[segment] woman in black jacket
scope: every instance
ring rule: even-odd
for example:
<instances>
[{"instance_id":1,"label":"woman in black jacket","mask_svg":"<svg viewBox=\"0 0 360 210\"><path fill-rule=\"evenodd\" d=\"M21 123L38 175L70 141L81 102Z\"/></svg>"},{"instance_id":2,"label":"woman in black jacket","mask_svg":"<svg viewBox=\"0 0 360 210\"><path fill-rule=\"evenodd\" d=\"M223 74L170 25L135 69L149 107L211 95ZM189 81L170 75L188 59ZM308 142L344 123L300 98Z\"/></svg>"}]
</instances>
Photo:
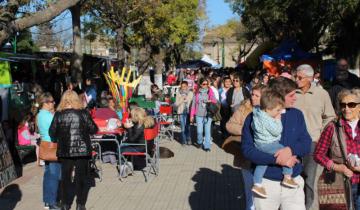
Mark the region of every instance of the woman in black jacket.
<instances>
[{"instance_id":1,"label":"woman in black jacket","mask_svg":"<svg viewBox=\"0 0 360 210\"><path fill-rule=\"evenodd\" d=\"M57 156L61 162L62 172L62 182L61 189L62 195L63 209L67 210L71 208L71 201L68 195L72 186L71 175L75 165L75 176L74 180L75 184L77 200L77 210L86 210L85 205L89 188L88 184L89 176L89 161L91 154L91 146L90 135L95 134L98 129L91 117L89 113L85 110L79 97L75 91L67 90L62 97L50 127L49 133L53 141L58 143Z\"/></svg>"},{"instance_id":2,"label":"woman in black jacket","mask_svg":"<svg viewBox=\"0 0 360 210\"><path fill-rule=\"evenodd\" d=\"M131 110L131 118L128 122L124 123L124 127L126 128L127 132L127 138L125 142L131 144L131 143L136 144L144 144L145 140L144 135L144 129L153 127L155 123L154 119L150 116L147 116L146 111L143 109L138 107ZM144 147L140 146L125 146L121 148L122 153L123 152L142 152L144 151ZM147 141L148 152L152 152L153 141Z\"/></svg>"},{"instance_id":3,"label":"woman in black jacket","mask_svg":"<svg viewBox=\"0 0 360 210\"><path fill-rule=\"evenodd\" d=\"M227 91L226 100L228 107L228 113L230 113L230 115L225 117L227 117L230 118L231 114L232 114L239 108L242 101L250 98L250 94L249 90L245 87L243 87L244 79L242 75L243 74L235 74L233 80L232 79L233 85L234 86Z\"/></svg>"}]
</instances>

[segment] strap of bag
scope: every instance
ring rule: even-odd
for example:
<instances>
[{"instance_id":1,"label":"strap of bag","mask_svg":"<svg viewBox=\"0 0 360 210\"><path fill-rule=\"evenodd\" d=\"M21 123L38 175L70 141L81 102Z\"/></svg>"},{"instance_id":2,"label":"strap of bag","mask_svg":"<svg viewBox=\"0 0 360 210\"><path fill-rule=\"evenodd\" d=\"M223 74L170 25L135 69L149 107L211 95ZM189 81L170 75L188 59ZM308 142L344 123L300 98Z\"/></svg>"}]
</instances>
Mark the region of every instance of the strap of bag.
<instances>
[{"instance_id":1,"label":"strap of bag","mask_svg":"<svg viewBox=\"0 0 360 210\"><path fill-rule=\"evenodd\" d=\"M344 175L343 176L344 182L345 198L346 196L348 210L355 210L354 205L354 203L352 195L352 186L350 178ZM346 151L344 150L344 146L343 144L344 142L342 138L342 135L340 135L340 129L342 129L342 126L340 121L339 119L336 123L335 121L335 130L339 144L342 155L343 160L345 165L348 166L348 162L346 156Z\"/></svg>"}]
</instances>

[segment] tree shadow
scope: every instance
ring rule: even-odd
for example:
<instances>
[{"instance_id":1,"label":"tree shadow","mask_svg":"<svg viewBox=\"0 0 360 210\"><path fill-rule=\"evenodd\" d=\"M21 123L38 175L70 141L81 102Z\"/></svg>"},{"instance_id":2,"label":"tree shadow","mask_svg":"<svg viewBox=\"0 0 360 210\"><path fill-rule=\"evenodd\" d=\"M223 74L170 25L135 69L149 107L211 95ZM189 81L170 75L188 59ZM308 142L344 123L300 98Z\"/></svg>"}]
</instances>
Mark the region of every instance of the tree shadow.
<instances>
[{"instance_id":1,"label":"tree shadow","mask_svg":"<svg viewBox=\"0 0 360 210\"><path fill-rule=\"evenodd\" d=\"M22 193L20 189L18 184L13 184L9 185L1 192L0 197L0 205L2 210L11 210L15 209L16 204L20 201L22 197Z\"/></svg>"},{"instance_id":2,"label":"tree shadow","mask_svg":"<svg viewBox=\"0 0 360 210\"><path fill-rule=\"evenodd\" d=\"M243 186L243 181L242 174L240 169L234 168L228 165L223 164L222 167L221 173L207 168L201 168L191 179L196 182L195 187L194 185L195 191L190 194L189 198L189 202L192 210L219 210L224 209L228 210L232 209L241 210L245 209L246 204L244 191Z\"/></svg>"}]
</instances>

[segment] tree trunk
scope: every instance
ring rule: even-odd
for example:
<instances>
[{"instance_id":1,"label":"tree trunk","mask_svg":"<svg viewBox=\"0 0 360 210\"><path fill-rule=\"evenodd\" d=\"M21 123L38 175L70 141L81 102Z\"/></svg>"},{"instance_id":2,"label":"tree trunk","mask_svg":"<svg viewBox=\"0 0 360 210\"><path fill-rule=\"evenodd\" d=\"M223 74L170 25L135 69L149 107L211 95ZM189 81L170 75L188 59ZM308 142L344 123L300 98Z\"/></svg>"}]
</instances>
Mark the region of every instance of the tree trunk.
<instances>
[{"instance_id":1,"label":"tree trunk","mask_svg":"<svg viewBox=\"0 0 360 210\"><path fill-rule=\"evenodd\" d=\"M81 10L81 6L82 5L78 4L70 8L71 14L72 14L73 34L73 54L71 67L71 74L72 78L76 79L77 82L82 82L83 70L82 66L83 56L81 41L81 34L80 27L81 25L80 20Z\"/></svg>"},{"instance_id":2,"label":"tree trunk","mask_svg":"<svg viewBox=\"0 0 360 210\"><path fill-rule=\"evenodd\" d=\"M162 72L164 65L164 61L163 63L164 58L164 54L163 50L159 50L161 51L157 54L153 56L155 63L155 84L159 86L158 87L162 88L163 86L162 76Z\"/></svg>"},{"instance_id":3,"label":"tree trunk","mask_svg":"<svg viewBox=\"0 0 360 210\"><path fill-rule=\"evenodd\" d=\"M116 39L117 53L117 57L120 61L120 68L122 68L125 64L125 57L124 40L124 27L122 26L116 29Z\"/></svg>"},{"instance_id":4,"label":"tree trunk","mask_svg":"<svg viewBox=\"0 0 360 210\"><path fill-rule=\"evenodd\" d=\"M1 23L5 25L4 26L0 28L0 45L13 34L17 32L21 31L27 28L47 22L51 20L57 16L70 7L75 5L81 0L59 0L57 1L49 4L49 6L45 9L23 17L10 22L3 22ZM13 11L11 12L15 14L18 11Z\"/></svg>"}]
</instances>

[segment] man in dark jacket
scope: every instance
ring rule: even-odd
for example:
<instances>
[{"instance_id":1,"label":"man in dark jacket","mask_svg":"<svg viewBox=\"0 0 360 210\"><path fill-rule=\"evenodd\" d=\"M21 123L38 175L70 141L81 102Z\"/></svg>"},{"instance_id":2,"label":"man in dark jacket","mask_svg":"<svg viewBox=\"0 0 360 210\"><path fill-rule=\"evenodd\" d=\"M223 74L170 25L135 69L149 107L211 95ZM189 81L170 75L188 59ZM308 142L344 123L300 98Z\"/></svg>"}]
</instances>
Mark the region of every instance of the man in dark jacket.
<instances>
[{"instance_id":1,"label":"man in dark jacket","mask_svg":"<svg viewBox=\"0 0 360 210\"><path fill-rule=\"evenodd\" d=\"M341 90L346 89L352 89L357 87L358 89L360 86L360 79L356 75L349 72L349 68L347 60L342 58L338 60L337 64L336 73L336 77L333 83L333 87L329 90L329 94L334 108L336 113L338 113L341 111L339 107L338 100L338 94Z\"/></svg>"},{"instance_id":2,"label":"man in dark jacket","mask_svg":"<svg viewBox=\"0 0 360 210\"><path fill-rule=\"evenodd\" d=\"M303 169L300 163L300 159L309 154L311 146L311 138L307 131L303 114L300 110L293 108L296 98L295 91L297 86L292 80L282 77L273 80L270 84L270 88L278 92L284 96L286 108L281 117L283 128L280 143L286 147L279 150L273 155L262 152L255 147L254 142L254 134L251 125L253 118L252 113L247 117L244 124L242 134L242 151L245 158L249 160L254 164L259 165L269 165L264 175L263 184L265 188L269 193L267 199L255 197L254 200L256 210L275 209L283 208L281 209L301 210L305 210L304 180L300 175ZM280 184L283 177L282 170L282 166L293 167L293 172L292 177L300 186L294 189L285 187Z\"/></svg>"}]
</instances>

